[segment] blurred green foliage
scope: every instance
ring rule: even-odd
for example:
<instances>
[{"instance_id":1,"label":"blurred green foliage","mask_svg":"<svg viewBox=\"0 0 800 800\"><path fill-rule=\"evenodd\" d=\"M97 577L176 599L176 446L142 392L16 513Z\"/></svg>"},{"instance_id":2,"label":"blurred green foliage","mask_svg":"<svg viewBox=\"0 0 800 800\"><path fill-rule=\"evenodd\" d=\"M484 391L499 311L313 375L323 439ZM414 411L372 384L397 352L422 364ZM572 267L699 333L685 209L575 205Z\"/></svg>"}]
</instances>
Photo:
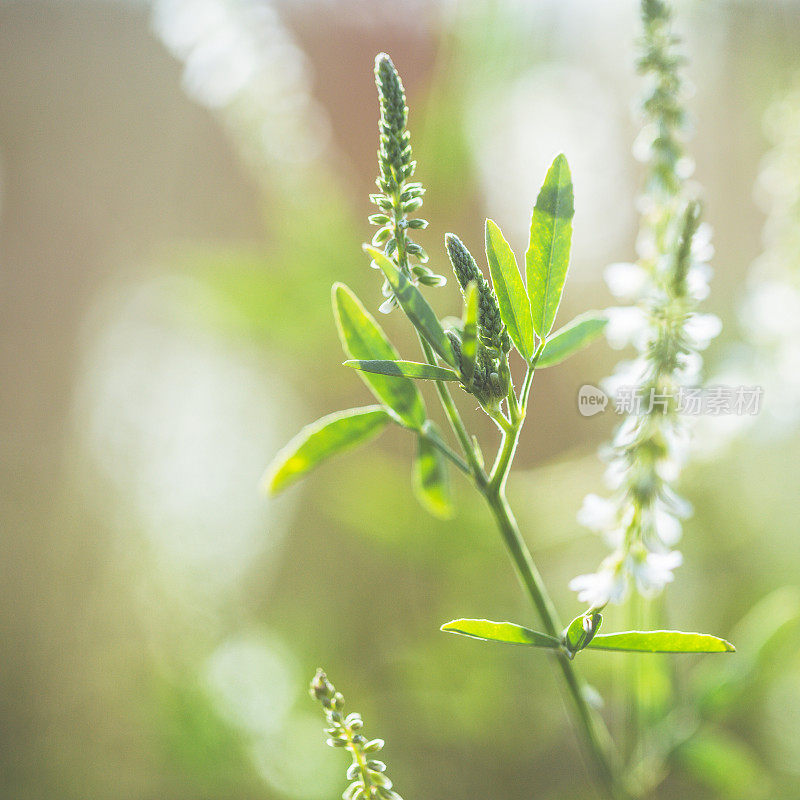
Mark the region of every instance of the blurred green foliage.
<instances>
[{"instance_id":1,"label":"blurred green foliage","mask_svg":"<svg viewBox=\"0 0 800 800\"><path fill-rule=\"evenodd\" d=\"M632 13L552 4L520 17L520 3L458 3L450 16L426 3L418 25L387 26L388 5L363 22L323 7L283 4L277 8L323 85L339 84L323 104L333 119L330 147L308 165L274 162L271 173L248 175L213 120L181 97L179 69L154 44L143 8L8 4L2 8L2 186L4 415L2 433L4 547L1 794L14 800L160 798L331 798L341 792L341 762L326 747L304 685L320 663L387 741L386 760L404 798L530 797L552 800L575 796L579 757L546 660L523 649L482 649L437 631L445 619L485 615L534 624L488 516L456 481L456 519L441 523L420 510L411 496L410 440L391 429L359 455L322 468L287 499L271 503L256 496L260 468L296 428L328 410L371 402L352 370L341 368L328 287L345 280L362 298L378 298L379 281L362 252L374 153L359 162L341 152L352 131L375 132L369 65L376 49L390 46L401 69L408 65L420 172L438 213L421 237L435 266L445 264L444 230L478 230L488 215L470 107L546 63L566 63L600 78L624 119L630 99ZM797 432L775 439L748 438L692 469L683 483L697 511L684 536L686 562L663 608L670 626L726 631L739 649L730 667L696 661L650 667L646 702L682 713L686 740L674 743L674 771L656 797L800 799L800 670L797 617ZM797 67L800 15L791 3L687 3L686 27L696 83L697 157L719 249L711 304L725 319L729 343L743 275L759 250L760 220L749 197L762 153L761 115ZM601 480L594 449L607 435L609 419L582 420L573 409L576 388L607 373L615 355L597 352L537 377L537 428L526 433L509 491L523 530L564 609L580 610L565 587L577 564L594 565L604 548L573 521L583 495ZM285 680L295 694L265 700L286 738L237 723L208 682L208 665L225 644L249 630L275 659L272 687ZM605 712L615 729L626 725L619 684L624 656L582 654L583 673L611 700ZM260 511L242 513L238 495L201 507L219 548L197 563L196 506L213 494L221 462ZM608 303L597 262L575 263L577 286L563 315ZM414 352L412 335L392 317L380 321L406 358ZM240 531L255 531L232 578L218 553L238 547ZM437 296L437 312L459 313L456 287ZM332 41L356 42L352 50L322 48L319 31ZM163 278L175 279L157 297L140 293ZM576 170L576 231L581 227L581 180ZM663 670L677 674L677 693L666 694ZM170 491L147 494L144 476ZM605 624L617 631L627 622L608 613ZM183 281L202 288L202 295L182 295ZM179 519L188 519L191 535L176 537ZM145 442L147 459L123 458ZM128 371L121 388L109 363ZM113 328L133 312L140 325ZM100 400L113 423L98 423ZM244 681L245 663L226 685ZM608 214L633 200L618 196ZM170 487L194 486L188 499ZM633 252L629 234L618 257ZM261 453L251 464L246 443Z\"/></svg>"}]
</instances>

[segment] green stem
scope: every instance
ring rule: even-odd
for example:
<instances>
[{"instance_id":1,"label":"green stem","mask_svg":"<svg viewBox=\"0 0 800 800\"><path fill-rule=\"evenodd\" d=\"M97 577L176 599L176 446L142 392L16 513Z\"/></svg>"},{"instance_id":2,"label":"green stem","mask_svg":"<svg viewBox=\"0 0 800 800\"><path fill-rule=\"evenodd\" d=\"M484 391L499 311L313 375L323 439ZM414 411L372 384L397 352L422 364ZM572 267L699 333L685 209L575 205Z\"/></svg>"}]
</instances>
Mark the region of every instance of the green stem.
<instances>
[{"instance_id":1,"label":"green stem","mask_svg":"<svg viewBox=\"0 0 800 800\"><path fill-rule=\"evenodd\" d=\"M548 634L560 639L563 626L528 547L521 534L505 495L505 486L524 421L536 363L544 347L542 340L526 374L520 396L518 419L510 432L504 434L500 449L485 490L483 494L493 514L522 584L536 609ZM599 777L611 798L617 800L627 797L619 774L620 769L610 736L604 724L593 711L586 700L583 684L566 652L560 651L557 656L559 667L574 705L587 748Z\"/></svg>"},{"instance_id":2,"label":"green stem","mask_svg":"<svg viewBox=\"0 0 800 800\"><path fill-rule=\"evenodd\" d=\"M518 419L503 435L502 444L490 477L486 476L447 385L439 380L435 382L443 408L467 458L477 487L488 503L521 581L536 609L548 634L560 639L562 627L556 610L530 552L524 540L505 496L505 485L524 421L536 363L544 347L542 340L526 374L520 397ZM585 742L599 778L612 800L626 800L627 796L619 776L619 768L608 731L603 723L592 710L585 697L584 686L566 652L558 651L557 658L561 672L573 701ZM435 364L435 355L430 345L420 336L421 345L428 363Z\"/></svg>"},{"instance_id":3,"label":"green stem","mask_svg":"<svg viewBox=\"0 0 800 800\"><path fill-rule=\"evenodd\" d=\"M472 471L469 464L460 456L441 438L436 430L426 426L419 430L419 435L424 438L443 453L452 463L468 476L472 476Z\"/></svg>"},{"instance_id":4,"label":"green stem","mask_svg":"<svg viewBox=\"0 0 800 800\"><path fill-rule=\"evenodd\" d=\"M447 385L442 381L435 381L438 394L445 413L467 459L469 466L469 470L479 490L483 491L489 481L481 465L477 454ZM420 342L426 359L429 364L436 364L435 355L429 343L419 335Z\"/></svg>"},{"instance_id":5,"label":"green stem","mask_svg":"<svg viewBox=\"0 0 800 800\"><path fill-rule=\"evenodd\" d=\"M555 608L529 550L522 536L501 487L493 493L489 487L483 492L516 568L519 578L538 612L545 630L550 635L560 639L562 627ZM576 672L573 663L563 651L557 653L558 664L573 702L583 736L597 773L609 797L615 800L624 800L627 796L619 776L619 767L607 729L588 704L584 691L584 684Z\"/></svg>"}]
</instances>

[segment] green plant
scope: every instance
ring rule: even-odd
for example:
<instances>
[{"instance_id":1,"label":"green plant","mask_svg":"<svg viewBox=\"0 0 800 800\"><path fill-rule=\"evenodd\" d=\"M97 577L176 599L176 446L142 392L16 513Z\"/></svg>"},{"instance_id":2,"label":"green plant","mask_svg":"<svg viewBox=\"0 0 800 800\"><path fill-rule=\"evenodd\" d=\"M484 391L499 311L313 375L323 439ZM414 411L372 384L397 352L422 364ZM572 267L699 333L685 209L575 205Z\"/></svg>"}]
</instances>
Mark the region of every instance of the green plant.
<instances>
[{"instance_id":1,"label":"green plant","mask_svg":"<svg viewBox=\"0 0 800 800\"><path fill-rule=\"evenodd\" d=\"M565 155L558 155L548 171L533 210L523 279L515 256L495 222L486 220L485 241L491 284L459 238L448 233L444 244L464 299L461 321L443 324L421 290L442 285L445 279L428 268L426 251L411 239L410 232L426 228L426 221L414 215L422 205L424 187L411 180L415 169L407 124L408 113L403 85L388 55L378 55L375 70L381 110L378 191L371 199L380 209L369 220L379 227L370 245L363 246L373 267L383 274L384 313L400 307L417 331L424 361L402 360L382 329L351 290L338 282L333 288L333 307L348 366L355 369L380 404L334 413L305 428L278 454L264 481L271 492L282 490L327 458L369 439L393 423L415 435L418 444L414 465L414 485L421 502L433 513L446 517L452 510L448 479L448 462L462 472L488 505L522 584L540 617L542 632L508 622L466 619L446 623L441 630L485 640L547 649L553 653L599 783L608 797L625 799L637 792L624 773L622 762L601 717L587 700L587 688L573 661L583 649L616 650L638 653L730 653L734 646L713 635L660 630L601 633L602 611L613 595L591 595L588 609L564 627L506 499L506 483L529 408L535 370L556 365L596 339L607 324L606 314L591 311L554 330L569 265L574 207L571 175ZM670 241L671 264L660 277L671 303L684 297L690 250L699 215L694 203L681 213L679 235ZM500 444L489 468L475 439L467 429L449 388L453 383L472 396L500 431ZM351 775L363 775L357 744L345 729L334 690L318 675L311 689L322 700L333 729L355 759ZM433 381L459 450L452 447L430 419L415 380ZM673 143L660 137L655 176L668 185L678 157ZM652 380L660 379L682 345L680 337L658 356L670 362ZM519 390L513 383L509 361L519 356L525 371ZM662 3L644 2L645 22L666 9ZM362 783L347 796L386 796ZM638 448L630 452L634 472L645 460ZM659 24L650 33L664 34Z\"/></svg>"}]
</instances>

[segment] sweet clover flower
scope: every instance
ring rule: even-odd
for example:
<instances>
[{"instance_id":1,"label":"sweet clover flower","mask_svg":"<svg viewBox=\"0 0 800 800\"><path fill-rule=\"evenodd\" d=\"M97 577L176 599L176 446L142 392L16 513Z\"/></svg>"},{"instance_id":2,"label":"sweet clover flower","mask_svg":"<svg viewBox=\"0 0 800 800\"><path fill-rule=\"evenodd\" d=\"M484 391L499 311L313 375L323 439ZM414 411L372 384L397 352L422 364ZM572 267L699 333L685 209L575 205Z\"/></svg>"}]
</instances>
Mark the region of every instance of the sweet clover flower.
<instances>
[{"instance_id":1,"label":"sweet clover flower","mask_svg":"<svg viewBox=\"0 0 800 800\"><path fill-rule=\"evenodd\" d=\"M627 415L602 453L609 463L605 479L613 493L609 498L588 495L577 517L582 525L602 535L613 551L594 573L579 575L569 584L581 600L596 608L623 601L633 585L640 594L652 597L673 579L673 570L682 564L681 552L672 549L681 538L681 521L692 509L673 489L688 454L688 417L679 406L684 391L698 385L702 364L701 353L722 328L716 315L697 312L697 304L707 296L711 269L707 262L713 254L710 227L700 223L700 207L687 184L693 166L685 153L684 88L668 6L658 0L645 0L642 4L644 31L639 67L648 85L641 104L645 123L633 151L648 164L646 187L639 203L642 219L635 263L612 263L603 275L612 295L635 304L609 309L606 335L612 348L634 347L637 357L622 362L602 386L616 401L616 410Z\"/></svg>"}]
</instances>

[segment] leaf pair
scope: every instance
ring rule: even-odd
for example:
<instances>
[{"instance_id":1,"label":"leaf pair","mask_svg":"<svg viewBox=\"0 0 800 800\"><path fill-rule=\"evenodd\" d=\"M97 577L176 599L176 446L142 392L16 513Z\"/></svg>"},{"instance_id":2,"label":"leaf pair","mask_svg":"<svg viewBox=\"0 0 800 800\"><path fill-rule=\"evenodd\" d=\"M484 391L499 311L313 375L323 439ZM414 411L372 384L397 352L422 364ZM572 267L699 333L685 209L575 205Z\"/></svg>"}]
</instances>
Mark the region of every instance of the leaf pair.
<instances>
[{"instance_id":1,"label":"leaf pair","mask_svg":"<svg viewBox=\"0 0 800 800\"><path fill-rule=\"evenodd\" d=\"M676 631L627 631L616 633L594 635L585 646L589 649L611 650L650 653L711 653L736 651L734 646L725 640L711 635ZM458 619L442 625L441 630L484 640L559 650L565 646L561 639L511 623L472 619Z\"/></svg>"},{"instance_id":2,"label":"leaf pair","mask_svg":"<svg viewBox=\"0 0 800 800\"><path fill-rule=\"evenodd\" d=\"M338 282L331 290L334 312L343 348L353 360L346 362L350 365L377 365L375 370L359 372L362 379L381 405L348 410L329 415L306 427L277 455L264 478L265 489L274 494L280 492L326 460L374 437L392 420L417 433L418 449L414 464L414 484L417 495L423 505L435 515L446 517L452 514L447 467L442 455L430 441L430 436L439 436L428 420L423 398L411 377L423 377L405 366L414 362L399 362L399 355L381 328L348 287ZM420 369L430 366L419 364Z\"/></svg>"}]
</instances>

